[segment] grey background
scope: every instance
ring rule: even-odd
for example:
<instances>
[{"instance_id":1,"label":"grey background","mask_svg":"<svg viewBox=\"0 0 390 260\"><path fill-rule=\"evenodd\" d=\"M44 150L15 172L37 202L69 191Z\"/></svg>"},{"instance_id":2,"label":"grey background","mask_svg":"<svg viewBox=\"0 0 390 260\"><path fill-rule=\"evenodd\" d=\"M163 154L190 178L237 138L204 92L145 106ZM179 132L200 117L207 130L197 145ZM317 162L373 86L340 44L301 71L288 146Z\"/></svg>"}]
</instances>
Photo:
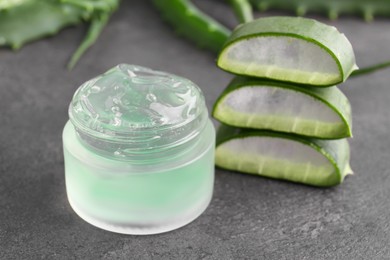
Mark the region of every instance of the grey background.
<instances>
[{"instance_id":1,"label":"grey background","mask_svg":"<svg viewBox=\"0 0 390 260\"><path fill-rule=\"evenodd\" d=\"M163 23L149 1L123 1L120 9L114 15L95 45L88 51L73 71L67 71L64 65L85 34L86 26L81 26L65 29L56 36L29 44L17 52L0 49L0 222L0 259L217 259L390 259L390 147L389 131L390 127L390 69L349 80L341 86L352 103L354 120L354 137L350 142L352 149L352 166L356 174L336 188L320 189L220 170L216 171L215 193L210 206L196 221L176 231L154 236L127 236L104 231L87 224L74 213L67 202L65 191L61 131L67 119L67 107L73 93L81 83L119 63L137 64L178 74L193 80L204 90L209 109L232 76L216 68L214 54L197 48L191 43L176 36L168 25ZM355 49L358 65L362 67L386 59L390 59L390 20L379 19L372 23L366 23L357 18L346 17L335 22L327 22L336 26L347 35ZM233 14L223 2L204 1L196 1L201 7L230 26L236 24Z\"/></svg>"}]
</instances>

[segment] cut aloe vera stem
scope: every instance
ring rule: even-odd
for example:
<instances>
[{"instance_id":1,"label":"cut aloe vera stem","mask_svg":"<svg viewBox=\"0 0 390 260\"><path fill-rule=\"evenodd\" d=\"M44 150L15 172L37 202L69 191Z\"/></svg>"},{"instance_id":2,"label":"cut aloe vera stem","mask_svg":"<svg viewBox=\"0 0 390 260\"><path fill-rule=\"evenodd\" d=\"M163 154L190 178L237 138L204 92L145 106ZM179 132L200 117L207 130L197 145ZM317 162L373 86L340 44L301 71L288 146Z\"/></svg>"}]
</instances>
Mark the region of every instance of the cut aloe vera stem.
<instances>
[{"instance_id":1,"label":"cut aloe vera stem","mask_svg":"<svg viewBox=\"0 0 390 260\"><path fill-rule=\"evenodd\" d=\"M301 183L309 185L325 187L333 186L341 183L347 174L353 174L349 165L350 152L348 143L346 139L334 140L319 140L272 132L247 130L239 129L223 125L219 128L217 136L216 159L216 165L222 168L226 169L278 179Z\"/></svg>"},{"instance_id":2,"label":"cut aloe vera stem","mask_svg":"<svg viewBox=\"0 0 390 260\"><path fill-rule=\"evenodd\" d=\"M297 17L268 17L255 20L237 27L227 41L222 49L218 58L217 65L224 70L235 74L258 77L317 86L331 86L345 81L352 72L357 69L354 53L351 45L347 38L334 27L324 24L312 19Z\"/></svg>"},{"instance_id":3,"label":"cut aloe vera stem","mask_svg":"<svg viewBox=\"0 0 390 260\"><path fill-rule=\"evenodd\" d=\"M176 33L189 39L196 43L199 47L209 49L216 52L219 51L230 34L230 30L203 12L198 8L189 0L153 0L152 2L161 13L161 14L166 21L174 26Z\"/></svg>"},{"instance_id":4,"label":"cut aloe vera stem","mask_svg":"<svg viewBox=\"0 0 390 260\"><path fill-rule=\"evenodd\" d=\"M324 139L338 139L352 136L352 126L351 107L347 98L337 87L325 88L306 88L292 84L252 78L242 77L236 77L223 92L217 100L214 106L213 115L216 119L228 125L245 128L265 129L270 130L291 133Z\"/></svg>"}]
</instances>

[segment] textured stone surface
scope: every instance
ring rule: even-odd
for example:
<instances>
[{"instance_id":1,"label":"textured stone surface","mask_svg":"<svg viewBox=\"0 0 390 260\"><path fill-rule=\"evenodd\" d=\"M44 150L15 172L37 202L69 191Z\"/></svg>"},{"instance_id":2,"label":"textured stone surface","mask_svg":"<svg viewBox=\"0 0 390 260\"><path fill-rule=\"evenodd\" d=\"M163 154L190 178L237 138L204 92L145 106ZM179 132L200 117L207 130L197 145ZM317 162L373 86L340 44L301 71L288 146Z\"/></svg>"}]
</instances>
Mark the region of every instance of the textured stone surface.
<instances>
[{"instance_id":1,"label":"textured stone surface","mask_svg":"<svg viewBox=\"0 0 390 260\"><path fill-rule=\"evenodd\" d=\"M205 93L209 109L231 77L215 67L215 55L195 48L192 44L175 36L170 28L163 23L148 1L123 1L121 9L116 13L95 45L81 60L71 73L65 69L66 61L85 33L85 27L70 28L51 38L30 44L15 53L6 49L0 49L0 150L0 259L268 259L390 259L390 150L390 114L388 110L390 97L390 70L385 70L368 76L351 79L340 87L351 100L354 114L354 137L351 141L352 153L352 166L356 174L337 187L329 189L321 189L217 170L214 197L210 206L202 216L187 226L169 233L152 236L126 236L100 230L81 220L70 208L65 195L61 132L67 118L67 107L76 88L86 80L119 63L126 62L166 71L186 77L199 84ZM390 20L380 20L367 24L355 18L348 18L332 23L348 36L355 48L358 65L364 66L390 57ZM235 24L231 11L222 3L203 0L198 3L231 26Z\"/></svg>"}]
</instances>

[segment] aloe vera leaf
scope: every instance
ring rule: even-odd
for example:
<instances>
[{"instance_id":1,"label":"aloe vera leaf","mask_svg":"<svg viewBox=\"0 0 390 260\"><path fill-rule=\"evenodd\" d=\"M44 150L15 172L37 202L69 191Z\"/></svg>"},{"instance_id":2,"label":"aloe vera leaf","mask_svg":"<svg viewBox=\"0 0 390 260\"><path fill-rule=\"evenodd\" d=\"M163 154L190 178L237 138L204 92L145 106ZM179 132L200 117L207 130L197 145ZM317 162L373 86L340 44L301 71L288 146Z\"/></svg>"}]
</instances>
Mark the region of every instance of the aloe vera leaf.
<instances>
[{"instance_id":1,"label":"aloe vera leaf","mask_svg":"<svg viewBox=\"0 0 390 260\"><path fill-rule=\"evenodd\" d=\"M241 129L222 125L218 130L217 136L216 157L215 156L217 166L225 169L267 177L301 183L314 186L327 187L339 184L343 181L345 176L352 173L349 163L350 155L349 145L346 139L334 140L319 140L273 132Z\"/></svg>"},{"instance_id":2,"label":"aloe vera leaf","mask_svg":"<svg viewBox=\"0 0 390 260\"><path fill-rule=\"evenodd\" d=\"M312 19L297 17L269 17L258 19L248 23L238 26L233 32L222 49L218 58L217 65L222 69L239 75L252 76L315 86L331 86L343 82L356 69L355 58L351 44L344 35L337 31L335 27L329 26Z\"/></svg>"},{"instance_id":3,"label":"aloe vera leaf","mask_svg":"<svg viewBox=\"0 0 390 260\"><path fill-rule=\"evenodd\" d=\"M107 14L116 10L119 5L119 0L82 0L84 1L76 0L60 0L62 4L63 3L71 4L87 11L92 15L92 14L96 14L98 12L102 12Z\"/></svg>"},{"instance_id":4,"label":"aloe vera leaf","mask_svg":"<svg viewBox=\"0 0 390 260\"><path fill-rule=\"evenodd\" d=\"M249 2L248 0L228 0L228 2L232 7L239 22L241 23L245 23L249 22L253 20L253 13L252 6Z\"/></svg>"},{"instance_id":5,"label":"aloe vera leaf","mask_svg":"<svg viewBox=\"0 0 390 260\"><path fill-rule=\"evenodd\" d=\"M222 93L214 104L213 115L216 119L225 124L233 126L245 128L264 129L289 133L324 139L338 139L352 136L352 126L351 107L347 98L337 87L325 88L306 88L296 85L273 81L242 77L236 77Z\"/></svg>"},{"instance_id":6,"label":"aloe vera leaf","mask_svg":"<svg viewBox=\"0 0 390 260\"><path fill-rule=\"evenodd\" d=\"M160 12L163 18L174 27L176 33L185 37L196 43L200 48L206 48L215 52L219 51L227 39L231 32L225 27L215 20L201 11L188 0L153 0L154 5Z\"/></svg>"},{"instance_id":7,"label":"aloe vera leaf","mask_svg":"<svg viewBox=\"0 0 390 260\"><path fill-rule=\"evenodd\" d=\"M0 11L9 9L14 8L21 5L28 3L26 2L31 2L35 0L0 0Z\"/></svg>"},{"instance_id":8,"label":"aloe vera leaf","mask_svg":"<svg viewBox=\"0 0 390 260\"><path fill-rule=\"evenodd\" d=\"M50 0L44 1L22 0L14 1L0 2L0 46L10 46L14 49L18 49L26 43L43 37L49 35L54 35L61 29L68 26L80 23L84 20L88 21L93 20L90 29L85 39L72 58L69 67L73 67L77 61L86 50L89 47L93 44L104 26L107 22L109 17L119 4L119 0L92 0L86 1L64 0Z\"/></svg>"},{"instance_id":9,"label":"aloe vera leaf","mask_svg":"<svg viewBox=\"0 0 390 260\"><path fill-rule=\"evenodd\" d=\"M109 19L110 15L108 14L103 14L99 17L97 17L92 20L89 30L83 41L78 48L74 53L71 58L68 64L68 69L72 69L76 64L85 51L95 43L101 32L107 23Z\"/></svg>"},{"instance_id":10,"label":"aloe vera leaf","mask_svg":"<svg viewBox=\"0 0 390 260\"><path fill-rule=\"evenodd\" d=\"M331 19L336 19L340 15L346 14L347 15L353 15L362 16L367 21L371 21L376 16L390 17L390 6L388 0L328 0L324 1L314 0L250 0L253 6L262 11L270 9L275 10L284 10L293 12L301 16L307 13L311 13L326 14Z\"/></svg>"},{"instance_id":11,"label":"aloe vera leaf","mask_svg":"<svg viewBox=\"0 0 390 260\"><path fill-rule=\"evenodd\" d=\"M72 5L85 10L88 14L89 18L91 22L88 32L81 44L73 54L68 64L68 69L72 69L84 53L89 48L94 44L104 28L113 12L117 9L120 0L95 0L89 1L67 0L61 0L62 3Z\"/></svg>"},{"instance_id":12,"label":"aloe vera leaf","mask_svg":"<svg viewBox=\"0 0 390 260\"><path fill-rule=\"evenodd\" d=\"M67 26L80 23L83 15L83 10L67 5L61 5L56 1L25 1L22 3L17 5L9 6L5 9L0 10L0 46L10 46L14 49L18 49L26 43L40 38L44 36L56 34L59 30Z\"/></svg>"},{"instance_id":13,"label":"aloe vera leaf","mask_svg":"<svg viewBox=\"0 0 390 260\"><path fill-rule=\"evenodd\" d=\"M381 63L372 65L370 66L365 67L353 72L351 75L351 77L359 76L371 73L382 69L390 67L390 61L388 61Z\"/></svg>"}]
</instances>

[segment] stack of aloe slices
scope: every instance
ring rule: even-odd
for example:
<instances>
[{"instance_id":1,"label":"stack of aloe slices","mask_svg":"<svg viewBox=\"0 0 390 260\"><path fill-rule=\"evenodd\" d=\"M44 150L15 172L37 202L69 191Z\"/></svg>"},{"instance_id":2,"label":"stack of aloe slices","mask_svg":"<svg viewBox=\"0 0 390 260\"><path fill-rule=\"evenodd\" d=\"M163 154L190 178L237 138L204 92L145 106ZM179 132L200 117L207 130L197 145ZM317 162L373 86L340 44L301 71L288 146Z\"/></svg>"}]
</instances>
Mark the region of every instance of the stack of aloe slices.
<instances>
[{"instance_id":1,"label":"stack of aloe slices","mask_svg":"<svg viewBox=\"0 0 390 260\"><path fill-rule=\"evenodd\" d=\"M350 152L347 138L352 136L352 127L351 108L348 99L335 85L344 82L353 71L357 69L352 46L345 36L332 27L312 19L292 17L270 17L258 19L242 25L235 29L221 51L217 63L220 68L237 75L216 101L213 111L213 116L222 123L218 131L216 154L216 165L222 168L279 179L324 187L336 185L342 182L345 176L352 173L349 164Z\"/></svg>"}]
</instances>

